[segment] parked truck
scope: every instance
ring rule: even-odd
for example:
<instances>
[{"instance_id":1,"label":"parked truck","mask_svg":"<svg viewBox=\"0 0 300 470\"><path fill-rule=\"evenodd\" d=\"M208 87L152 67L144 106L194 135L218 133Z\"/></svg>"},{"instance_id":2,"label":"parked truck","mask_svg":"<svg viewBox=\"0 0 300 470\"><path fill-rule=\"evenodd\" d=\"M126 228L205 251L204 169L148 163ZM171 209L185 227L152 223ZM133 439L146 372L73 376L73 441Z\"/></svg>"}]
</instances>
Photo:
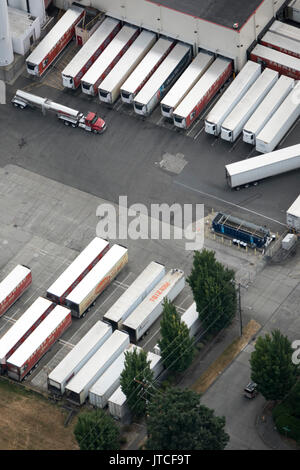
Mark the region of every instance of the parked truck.
<instances>
[{"instance_id":1,"label":"parked truck","mask_svg":"<svg viewBox=\"0 0 300 470\"><path fill-rule=\"evenodd\" d=\"M241 71L225 91L206 117L205 124L205 132L217 136L220 134L222 124L226 118L257 79L261 73L261 65L251 61L248 61Z\"/></svg>"},{"instance_id":2,"label":"parked truck","mask_svg":"<svg viewBox=\"0 0 300 470\"><path fill-rule=\"evenodd\" d=\"M252 145L256 145L256 137L261 131L292 90L295 82L290 78L282 75L277 82L258 107L244 126L243 131L243 141Z\"/></svg>"},{"instance_id":3,"label":"parked truck","mask_svg":"<svg viewBox=\"0 0 300 470\"><path fill-rule=\"evenodd\" d=\"M71 324L71 311L61 306L56 306L48 315L28 338L17 349L7 360L7 368L8 376L18 381L22 381L26 375L31 373L32 369L36 366L38 362L48 351L51 347L61 336Z\"/></svg>"},{"instance_id":4,"label":"parked truck","mask_svg":"<svg viewBox=\"0 0 300 470\"><path fill-rule=\"evenodd\" d=\"M145 269L105 314L103 318L104 320L112 325L113 329L121 329L122 324L135 309L145 298L165 275L165 267L159 263L155 262L151 262Z\"/></svg>"},{"instance_id":5,"label":"parked truck","mask_svg":"<svg viewBox=\"0 0 300 470\"><path fill-rule=\"evenodd\" d=\"M252 183L256 183L260 180L294 170L299 169L300 167L300 144L292 146L268 153L226 165L225 169L228 185L232 188L239 189Z\"/></svg>"},{"instance_id":6,"label":"parked truck","mask_svg":"<svg viewBox=\"0 0 300 470\"><path fill-rule=\"evenodd\" d=\"M66 391L67 399L77 405L82 405L86 400L91 388L98 379L117 358L130 344L128 334L119 331L115 331L96 352L66 386Z\"/></svg>"},{"instance_id":7,"label":"parked truck","mask_svg":"<svg viewBox=\"0 0 300 470\"><path fill-rule=\"evenodd\" d=\"M0 341L0 349L1 371L3 374L6 369L6 364L8 359L17 349L30 335L55 307L54 303L42 297L38 297L35 301L21 316L1 338Z\"/></svg>"},{"instance_id":8,"label":"parked truck","mask_svg":"<svg viewBox=\"0 0 300 470\"><path fill-rule=\"evenodd\" d=\"M295 232L299 234L300 234L300 194L298 197L287 211L287 224L290 229Z\"/></svg>"},{"instance_id":9,"label":"parked truck","mask_svg":"<svg viewBox=\"0 0 300 470\"><path fill-rule=\"evenodd\" d=\"M181 102L175 109L173 113L173 119L174 125L180 128L188 129L195 120L199 117L200 113L204 110L211 100L226 82L232 74L232 61L228 59L217 57L207 70Z\"/></svg>"},{"instance_id":10,"label":"parked truck","mask_svg":"<svg viewBox=\"0 0 300 470\"><path fill-rule=\"evenodd\" d=\"M87 131L92 132L95 134L101 134L106 128L105 121L92 112L89 112L86 116L81 112L52 101L47 98L43 98L21 90L17 90L16 94L12 100L12 104L16 107L23 109L28 107L40 109L44 115L46 111L53 111L57 116L66 126L79 127Z\"/></svg>"},{"instance_id":11,"label":"parked truck","mask_svg":"<svg viewBox=\"0 0 300 470\"><path fill-rule=\"evenodd\" d=\"M66 298L70 293L97 263L107 252L109 249L109 242L98 237L95 237L87 246L65 270L53 284L47 289L47 297L55 302L59 304L64 304Z\"/></svg>"},{"instance_id":12,"label":"parked truck","mask_svg":"<svg viewBox=\"0 0 300 470\"><path fill-rule=\"evenodd\" d=\"M242 132L244 126L256 109L260 104L277 81L279 76L278 72L266 68L264 71L254 83L224 121L221 127L221 139L231 142L235 142Z\"/></svg>"},{"instance_id":13,"label":"parked truck","mask_svg":"<svg viewBox=\"0 0 300 470\"><path fill-rule=\"evenodd\" d=\"M128 249L120 245L114 245L94 267L66 298L65 303L72 311L72 315L78 318L82 317L89 308L96 300L97 298L122 270L128 262Z\"/></svg>"},{"instance_id":14,"label":"parked truck","mask_svg":"<svg viewBox=\"0 0 300 470\"><path fill-rule=\"evenodd\" d=\"M32 274L30 269L22 265L17 265L0 283L0 316L2 316L20 297L31 284L32 282Z\"/></svg>"},{"instance_id":15,"label":"parked truck","mask_svg":"<svg viewBox=\"0 0 300 470\"><path fill-rule=\"evenodd\" d=\"M286 54L271 48L258 44L253 50L250 55L250 59L261 64L280 73L280 74L288 76L296 80L300 80L300 59Z\"/></svg>"},{"instance_id":16,"label":"parked truck","mask_svg":"<svg viewBox=\"0 0 300 470\"><path fill-rule=\"evenodd\" d=\"M54 394L63 395L66 387L68 383L97 351L112 334L112 330L111 326L101 321L97 321L94 326L90 329L74 347L55 368L47 377L48 390L54 393Z\"/></svg>"},{"instance_id":17,"label":"parked truck","mask_svg":"<svg viewBox=\"0 0 300 470\"><path fill-rule=\"evenodd\" d=\"M257 136L256 141L256 150L263 153L268 153L273 151L282 140L289 130L296 122L300 115L300 82L297 82L297 84L294 88L288 95L261 131Z\"/></svg>"},{"instance_id":18,"label":"parked truck","mask_svg":"<svg viewBox=\"0 0 300 470\"><path fill-rule=\"evenodd\" d=\"M183 289L185 284L185 280L184 273L181 271L176 269L172 269L161 280L148 295L129 316L123 323L122 329L130 334L131 342L136 343L159 317L162 313L163 309L163 302L166 298L171 301L175 299Z\"/></svg>"}]
</instances>

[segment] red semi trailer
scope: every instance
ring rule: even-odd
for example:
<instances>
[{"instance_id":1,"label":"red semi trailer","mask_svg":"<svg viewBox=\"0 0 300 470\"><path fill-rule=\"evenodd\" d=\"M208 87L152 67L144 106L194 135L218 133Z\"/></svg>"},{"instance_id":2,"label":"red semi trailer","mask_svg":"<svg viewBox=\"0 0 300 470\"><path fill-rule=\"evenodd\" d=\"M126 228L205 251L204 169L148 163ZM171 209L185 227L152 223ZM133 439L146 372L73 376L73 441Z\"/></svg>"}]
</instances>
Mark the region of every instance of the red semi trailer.
<instances>
[{"instance_id":1,"label":"red semi trailer","mask_svg":"<svg viewBox=\"0 0 300 470\"><path fill-rule=\"evenodd\" d=\"M63 50L75 35L75 27L85 13L85 9L72 5L50 31L42 40L26 60L27 72L32 75L41 76L48 68Z\"/></svg>"},{"instance_id":2,"label":"red semi trailer","mask_svg":"<svg viewBox=\"0 0 300 470\"><path fill-rule=\"evenodd\" d=\"M64 86L68 88L75 89L79 87L81 82L81 79L84 75L98 58L107 46L112 40L121 28L121 22L112 18L107 17L90 38L75 56L62 72L62 81Z\"/></svg>"},{"instance_id":3,"label":"red semi trailer","mask_svg":"<svg viewBox=\"0 0 300 470\"><path fill-rule=\"evenodd\" d=\"M88 273L109 250L109 242L96 236L89 244L76 258L68 267L51 286L47 291L47 297L55 302L59 304L64 304L65 299L71 292Z\"/></svg>"},{"instance_id":4,"label":"red semi trailer","mask_svg":"<svg viewBox=\"0 0 300 470\"><path fill-rule=\"evenodd\" d=\"M260 41L261 45L271 48L286 54L300 59L300 47L299 42L289 38L284 37L272 32L267 32Z\"/></svg>"},{"instance_id":5,"label":"red semi trailer","mask_svg":"<svg viewBox=\"0 0 300 470\"><path fill-rule=\"evenodd\" d=\"M218 57L194 86L179 105L173 112L173 119L175 126L186 129L188 129L216 94L229 78L231 75L233 70L232 61L224 58Z\"/></svg>"},{"instance_id":6,"label":"red semi trailer","mask_svg":"<svg viewBox=\"0 0 300 470\"><path fill-rule=\"evenodd\" d=\"M32 281L32 275L30 269L22 265L17 265L11 272L0 284L0 317L4 314L23 293L30 285Z\"/></svg>"},{"instance_id":7,"label":"red semi trailer","mask_svg":"<svg viewBox=\"0 0 300 470\"><path fill-rule=\"evenodd\" d=\"M33 368L38 362L71 324L71 311L63 306L57 305L54 309L35 330L10 357L7 361L7 372L9 377L18 381L22 381L25 376L31 372Z\"/></svg>"},{"instance_id":8,"label":"red semi trailer","mask_svg":"<svg viewBox=\"0 0 300 470\"><path fill-rule=\"evenodd\" d=\"M1 372L3 373L6 369L6 364L7 360L28 337L55 307L54 303L40 296L23 314L0 339L0 350Z\"/></svg>"},{"instance_id":9,"label":"red semi trailer","mask_svg":"<svg viewBox=\"0 0 300 470\"><path fill-rule=\"evenodd\" d=\"M267 67L279 72L280 74L285 75L292 78L296 80L300 80L300 59L297 58L267 47L258 44L253 50L250 55L250 59Z\"/></svg>"}]
</instances>

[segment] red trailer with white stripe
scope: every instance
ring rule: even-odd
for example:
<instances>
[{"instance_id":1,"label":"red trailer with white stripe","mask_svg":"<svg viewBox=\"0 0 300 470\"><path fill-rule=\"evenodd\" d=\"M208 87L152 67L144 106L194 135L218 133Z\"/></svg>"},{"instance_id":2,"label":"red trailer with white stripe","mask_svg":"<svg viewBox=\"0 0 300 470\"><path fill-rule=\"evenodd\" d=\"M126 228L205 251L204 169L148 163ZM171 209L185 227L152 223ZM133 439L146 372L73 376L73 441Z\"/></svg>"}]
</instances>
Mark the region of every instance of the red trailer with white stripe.
<instances>
[{"instance_id":1,"label":"red trailer with white stripe","mask_svg":"<svg viewBox=\"0 0 300 470\"><path fill-rule=\"evenodd\" d=\"M173 112L173 118L175 126L186 129L193 123L215 95L229 78L231 75L233 70L232 61L224 58L218 57L194 86L179 105L175 109Z\"/></svg>"},{"instance_id":2,"label":"red trailer with white stripe","mask_svg":"<svg viewBox=\"0 0 300 470\"><path fill-rule=\"evenodd\" d=\"M121 28L121 22L112 18L107 17L101 24L71 61L62 72L62 77L63 85L68 88L75 89L79 87L81 79L97 59Z\"/></svg>"},{"instance_id":3,"label":"red trailer with white stripe","mask_svg":"<svg viewBox=\"0 0 300 470\"><path fill-rule=\"evenodd\" d=\"M32 275L30 269L22 265L17 265L11 272L0 284L0 316L2 316L18 299L29 286L32 282Z\"/></svg>"},{"instance_id":4,"label":"red trailer with white stripe","mask_svg":"<svg viewBox=\"0 0 300 470\"><path fill-rule=\"evenodd\" d=\"M0 350L1 372L3 373L6 369L6 361L47 316L54 308L55 304L49 300L42 297L39 297L22 315L0 339Z\"/></svg>"},{"instance_id":5,"label":"red trailer with white stripe","mask_svg":"<svg viewBox=\"0 0 300 470\"><path fill-rule=\"evenodd\" d=\"M273 49L258 44L253 50L250 55L250 59L258 63L264 64L267 67L279 72L280 74L285 75L292 78L296 80L300 80L300 59L291 56Z\"/></svg>"},{"instance_id":6,"label":"red trailer with white stripe","mask_svg":"<svg viewBox=\"0 0 300 470\"><path fill-rule=\"evenodd\" d=\"M51 286L47 291L47 297L58 304L64 304L65 299L70 293L107 252L109 249L109 242L96 236L89 244L76 258L68 267Z\"/></svg>"},{"instance_id":7,"label":"red trailer with white stripe","mask_svg":"<svg viewBox=\"0 0 300 470\"><path fill-rule=\"evenodd\" d=\"M276 50L286 54L300 59L300 47L299 42L289 38L284 37L272 32L267 32L262 38L260 42L262 45Z\"/></svg>"},{"instance_id":8,"label":"red trailer with white stripe","mask_svg":"<svg viewBox=\"0 0 300 470\"><path fill-rule=\"evenodd\" d=\"M71 324L71 310L61 306L56 306L54 309L26 340L10 357L7 362L7 368L8 376L20 382L33 368Z\"/></svg>"},{"instance_id":9,"label":"red trailer with white stripe","mask_svg":"<svg viewBox=\"0 0 300 470\"><path fill-rule=\"evenodd\" d=\"M32 75L41 76L48 68L63 50L75 35L75 28L77 24L85 14L85 9L72 5L50 31L42 40L26 60L27 72Z\"/></svg>"}]
</instances>

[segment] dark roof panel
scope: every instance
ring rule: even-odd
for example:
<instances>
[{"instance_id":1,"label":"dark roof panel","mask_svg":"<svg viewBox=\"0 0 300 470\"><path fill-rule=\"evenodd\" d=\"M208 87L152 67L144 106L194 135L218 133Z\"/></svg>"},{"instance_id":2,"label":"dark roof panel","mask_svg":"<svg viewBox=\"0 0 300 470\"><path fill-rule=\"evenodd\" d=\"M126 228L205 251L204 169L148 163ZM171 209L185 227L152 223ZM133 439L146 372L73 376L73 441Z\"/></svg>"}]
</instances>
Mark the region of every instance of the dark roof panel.
<instances>
[{"instance_id":1,"label":"dark roof panel","mask_svg":"<svg viewBox=\"0 0 300 470\"><path fill-rule=\"evenodd\" d=\"M243 26L263 1L261 0L182 0L147 0L147 1L173 9L217 24L226 27L233 29L233 25L236 23L240 24L238 30Z\"/></svg>"}]
</instances>

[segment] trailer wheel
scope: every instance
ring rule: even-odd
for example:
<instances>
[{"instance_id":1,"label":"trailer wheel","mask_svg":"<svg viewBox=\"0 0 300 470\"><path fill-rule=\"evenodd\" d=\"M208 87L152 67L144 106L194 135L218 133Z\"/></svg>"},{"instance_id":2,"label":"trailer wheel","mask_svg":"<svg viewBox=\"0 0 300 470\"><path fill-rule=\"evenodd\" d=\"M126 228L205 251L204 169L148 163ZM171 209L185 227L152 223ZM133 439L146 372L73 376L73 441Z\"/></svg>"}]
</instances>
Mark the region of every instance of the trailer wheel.
<instances>
[{"instance_id":1,"label":"trailer wheel","mask_svg":"<svg viewBox=\"0 0 300 470\"><path fill-rule=\"evenodd\" d=\"M19 108L19 105L17 103L13 103L13 105L14 107Z\"/></svg>"},{"instance_id":2,"label":"trailer wheel","mask_svg":"<svg viewBox=\"0 0 300 470\"><path fill-rule=\"evenodd\" d=\"M67 126L69 126L69 122L68 121L64 121L64 124Z\"/></svg>"},{"instance_id":3,"label":"trailer wheel","mask_svg":"<svg viewBox=\"0 0 300 470\"><path fill-rule=\"evenodd\" d=\"M93 131L94 134L98 134L98 131L97 130L93 130Z\"/></svg>"},{"instance_id":4,"label":"trailer wheel","mask_svg":"<svg viewBox=\"0 0 300 470\"><path fill-rule=\"evenodd\" d=\"M74 129L76 126L75 124L71 124L71 125Z\"/></svg>"}]
</instances>

